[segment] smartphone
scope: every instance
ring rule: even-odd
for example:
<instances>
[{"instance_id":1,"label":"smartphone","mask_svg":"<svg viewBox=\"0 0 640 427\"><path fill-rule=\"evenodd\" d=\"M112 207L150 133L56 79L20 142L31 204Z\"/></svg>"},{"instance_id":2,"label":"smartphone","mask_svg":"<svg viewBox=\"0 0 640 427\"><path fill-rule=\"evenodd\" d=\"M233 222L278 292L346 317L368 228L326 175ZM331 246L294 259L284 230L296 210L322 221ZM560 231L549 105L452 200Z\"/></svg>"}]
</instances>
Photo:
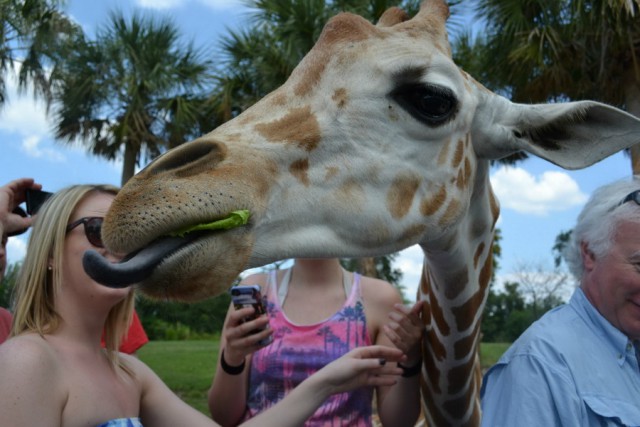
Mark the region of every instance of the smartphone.
<instances>
[{"instance_id":1,"label":"smartphone","mask_svg":"<svg viewBox=\"0 0 640 427\"><path fill-rule=\"evenodd\" d=\"M53 193L45 191L39 190L28 189L25 191L26 197L26 211L28 215L32 216L36 214L42 205Z\"/></svg>"},{"instance_id":2,"label":"smartphone","mask_svg":"<svg viewBox=\"0 0 640 427\"><path fill-rule=\"evenodd\" d=\"M262 298L260 285L240 285L239 286L235 286L230 289L233 304L236 310L251 306L253 306L255 310L253 314L243 320L244 322L253 320L266 313L266 310ZM258 342L262 345L267 345L273 341L273 336L270 336ZM251 333L256 333L261 330L256 330Z\"/></svg>"}]
</instances>

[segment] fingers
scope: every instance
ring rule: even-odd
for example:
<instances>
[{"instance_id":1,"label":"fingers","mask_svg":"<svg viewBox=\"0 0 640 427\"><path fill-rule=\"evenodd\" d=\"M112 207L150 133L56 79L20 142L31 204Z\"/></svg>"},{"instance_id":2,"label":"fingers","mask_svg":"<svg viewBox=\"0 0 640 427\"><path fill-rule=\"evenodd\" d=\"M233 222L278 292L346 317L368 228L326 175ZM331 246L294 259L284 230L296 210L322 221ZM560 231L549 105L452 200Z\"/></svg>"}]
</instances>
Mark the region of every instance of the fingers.
<instances>
[{"instance_id":1,"label":"fingers","mask_svg":"<svg viewBox=\"0 0 640 427\"><path fill-rule=\"evenodd\" d=\"M248 307L230 312L224 332L225 342L225 359L231 363L236 362L240 363L248 355L269 344L267 340L273 333L273 330L268 327L269 323L268 317L264 315L252 320L244 321L253 315L255 311L253 307Z\"/></svg>"},{"instance_id":2,"label":"fingers","mask_svg":"<svg viewBox=\"0 0 640 427\"><path fill-rule=\"evenodd\" d=\"M380 363L380 359L384 359L386 361L390 361L397 362L403 360L404 356L400 349L386 346L376 345L371 346L359 347L352 350L345 356L363 359L370 359L370 362L376 367L386 366L386 363L382 364Z\"/></svg>"},{"instance_id":3,"label":"fingers","mask_svg":"<svg viewBox=\"0 0 640 427\"><path fill-rule=\"evenodd\" d=\"M411 306L407 306L400 304L394 305L394 310L389 313L389 322L383 326L384 333L394 345L400 349L406 354L416 348L422 337L423 331L423 325L420 316L423 305L423 301L419 301Z\"/></svg>"}]
</instances>

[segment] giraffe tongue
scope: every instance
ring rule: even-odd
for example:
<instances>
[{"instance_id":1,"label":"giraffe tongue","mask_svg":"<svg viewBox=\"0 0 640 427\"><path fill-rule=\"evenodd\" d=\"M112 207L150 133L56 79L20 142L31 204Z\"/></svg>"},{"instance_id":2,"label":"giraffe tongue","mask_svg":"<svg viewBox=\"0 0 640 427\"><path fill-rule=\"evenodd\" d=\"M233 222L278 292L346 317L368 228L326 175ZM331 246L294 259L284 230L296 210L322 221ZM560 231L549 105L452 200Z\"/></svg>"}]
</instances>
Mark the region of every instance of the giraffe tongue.
<instances>
[{"instance_id":1,"label":"giraffe tongue","mask_svg":"<svg viewBox=\"0 0 640 427\"><path fill-rule=\"evenodd\" d=\"M150 276L163 259L178 249L196 238L200 233L191 233L185 237L167 237L158 239L140 250L127 255L123 260L117 263L112 263L94 250L89 250L84 253L83 260L83 266L86 273L95 281L111 288L123 288L145 280Z\"/></svg>"}]
</instances>

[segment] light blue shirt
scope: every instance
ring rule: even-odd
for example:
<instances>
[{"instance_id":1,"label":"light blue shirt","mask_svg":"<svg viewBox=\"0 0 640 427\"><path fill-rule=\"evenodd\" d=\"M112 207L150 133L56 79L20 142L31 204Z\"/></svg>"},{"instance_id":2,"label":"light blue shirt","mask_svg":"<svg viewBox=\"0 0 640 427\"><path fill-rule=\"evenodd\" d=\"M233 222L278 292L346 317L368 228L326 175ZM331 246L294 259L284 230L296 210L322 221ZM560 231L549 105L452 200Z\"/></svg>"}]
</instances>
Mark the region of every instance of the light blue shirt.
<instances>
[{"instance_id":1,"label":"light blue shirt","mask_svg":"<svg viewBox=\"0 0 640 427\"><path fill-rule=\"evenodd\" d=\"M622 333L601 316L590 303L581 289L577 289L568 304L553 309L532 325L505 353L498 362L484 376L481 392L483 416L481 426L492 427L540 427L565 426L569 427L602 426L640 426L640 370L633 343Z\"/></svg>"}]
</instances>

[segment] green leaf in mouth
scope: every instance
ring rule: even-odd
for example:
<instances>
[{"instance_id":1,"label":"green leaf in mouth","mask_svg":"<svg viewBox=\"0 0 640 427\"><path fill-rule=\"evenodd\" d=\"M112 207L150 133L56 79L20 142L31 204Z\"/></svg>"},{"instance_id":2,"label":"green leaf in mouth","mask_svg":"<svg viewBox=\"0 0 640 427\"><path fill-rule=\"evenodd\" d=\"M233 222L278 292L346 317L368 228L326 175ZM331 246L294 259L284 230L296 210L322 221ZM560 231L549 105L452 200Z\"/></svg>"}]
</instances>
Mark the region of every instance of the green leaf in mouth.
<instances>
[{"instance_id":1,"label":"green leaf in mouth","mask_svg":"<svg viewBox=\"0 0 640 427\"><path fill-rule=\"evenodd\" d=\"M203 230L226 230L246 224L250 216L250 212L247 210L236 210L238 211L233 211L225 218L208 223L185 227L173 232L169 233L170 236L177 237L182 237L189 232Z\"/></svg>"}]
</instances>

